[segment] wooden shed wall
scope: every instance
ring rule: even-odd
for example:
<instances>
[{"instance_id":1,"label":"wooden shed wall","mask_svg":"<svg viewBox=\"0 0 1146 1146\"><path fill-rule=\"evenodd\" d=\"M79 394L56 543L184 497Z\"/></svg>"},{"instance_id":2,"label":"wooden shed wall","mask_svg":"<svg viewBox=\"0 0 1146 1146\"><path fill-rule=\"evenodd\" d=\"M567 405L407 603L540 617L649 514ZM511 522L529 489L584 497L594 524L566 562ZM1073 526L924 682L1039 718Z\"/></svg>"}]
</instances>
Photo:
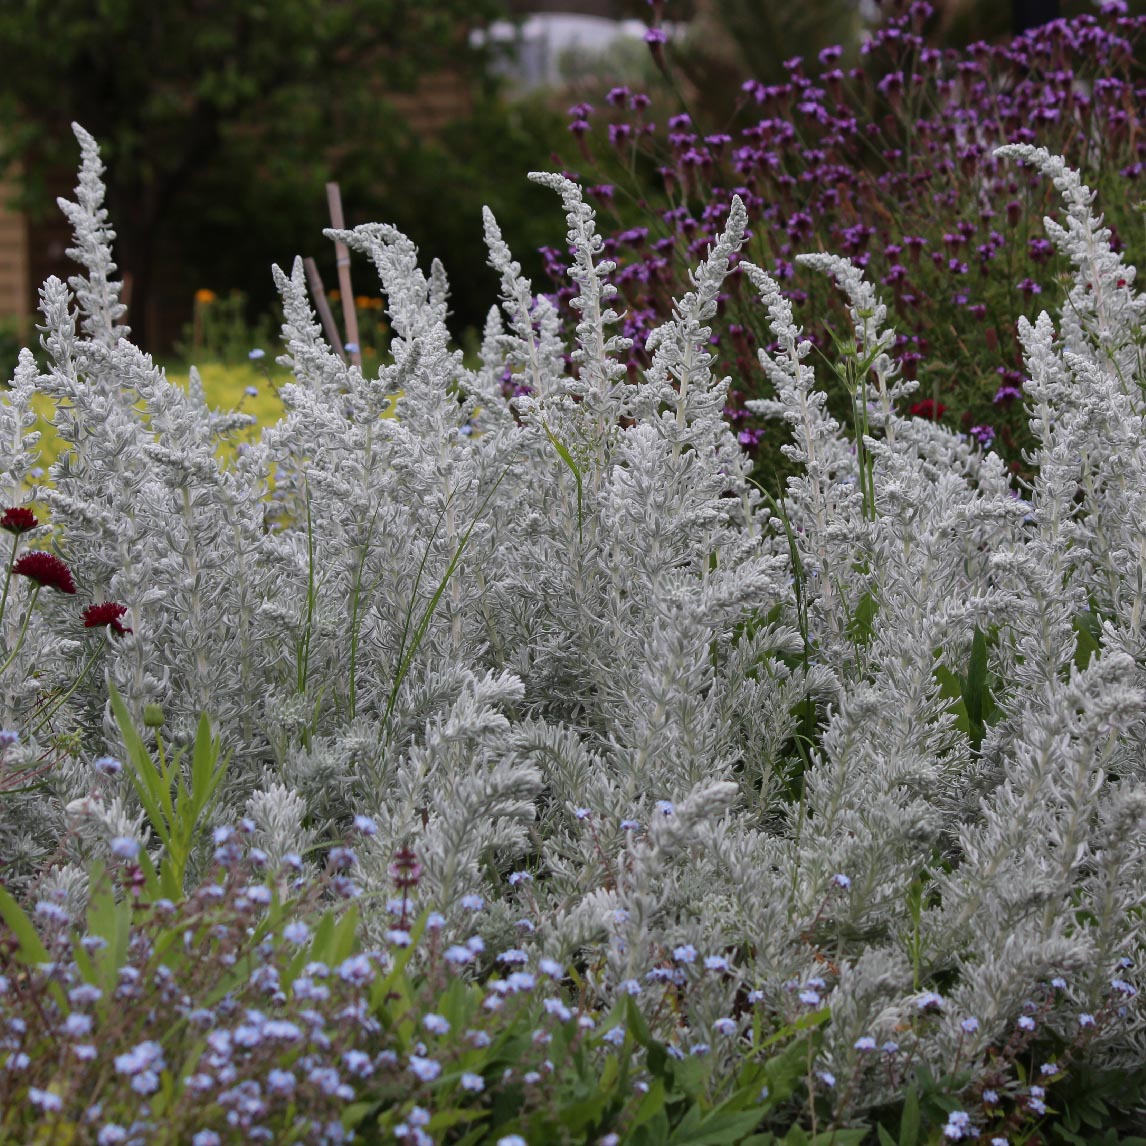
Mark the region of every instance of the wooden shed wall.
<instances>
[{"instance_id":1,"label":"wooden shed wall","mask_svg":"<svg viewBox=\"0 0 1146 1146\"><path fill-rule=\"evenodd\" d=\"M28 230L24 216L7 205L13 189L9 183L0 181L0 319L15 317L23 318L29 313L32 302L30 280Z\"/></svg>"}]
</instances>

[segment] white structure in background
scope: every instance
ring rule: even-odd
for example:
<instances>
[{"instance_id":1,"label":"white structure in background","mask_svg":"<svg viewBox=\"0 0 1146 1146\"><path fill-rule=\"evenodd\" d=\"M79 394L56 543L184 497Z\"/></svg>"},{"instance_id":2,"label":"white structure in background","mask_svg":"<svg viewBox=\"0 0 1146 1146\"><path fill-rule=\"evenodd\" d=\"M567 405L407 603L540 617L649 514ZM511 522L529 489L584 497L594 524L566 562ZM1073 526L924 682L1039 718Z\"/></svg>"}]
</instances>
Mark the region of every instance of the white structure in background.
<instances>
[{"instance_id":1,"label":"white structure in background","mask_svg":"<svg viewBox=\"0 0 1146 1146\"><path fill-rule=\"evenodd\" d=\"M493 45L496 57L493 67L495 73L510 77L521 90L560 84L564 78L561 62L574 56L582 59L602 54L618 46L619 41L641 42L648 25L638 19L614 20L596 16L560 13L532 14L518 23L503 20L470 34L473 46ZM665 24L665 30L673 36L675 27Z\"/></svg>"}]
</instances>

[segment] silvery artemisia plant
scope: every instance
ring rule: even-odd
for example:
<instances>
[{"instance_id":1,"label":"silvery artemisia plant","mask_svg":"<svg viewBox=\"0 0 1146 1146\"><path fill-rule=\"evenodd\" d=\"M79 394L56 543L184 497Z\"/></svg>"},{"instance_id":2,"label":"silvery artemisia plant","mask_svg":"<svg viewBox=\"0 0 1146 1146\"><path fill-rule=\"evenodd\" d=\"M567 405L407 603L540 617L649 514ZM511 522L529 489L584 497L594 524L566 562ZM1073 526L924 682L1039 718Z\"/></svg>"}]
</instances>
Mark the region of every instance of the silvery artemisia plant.
<instances>
[{"instance_id":1,"label":"silvery artemisia plant","mask_svg":"<svg viewBox=\"0 0 1146 1146\"><path fill-rule=\"evenodd\" d=\"M1111 978L1132 990L1118 961L1140 955L1143 896L1143 495L1141 304L1076 175L1041 151L1011 150L1060 182L1070 222L1050 233L1077 266L1078 285L1060 336L1047 315L1023 326L1038 478L1021 500L998 459L934 423L903 415L883 306L850 262L823 255L804 260L844 290L852 325L841 337L859 441L829 416L790 304L765 272L739 260L748 220L740 200L670 319L651 337L652 364L635 385L627 381L602 242L576 184L556 175L534 176L563 202L579 297L571 370L553 305L524 279L488 210L484 230L502 299L488 316L477 370L449 347L446 273L390 226L362 226L336 235L376 265L394 333L390 360L370 379L327 347L308 301L301 265L274 273L284 304L285 417L222 461L219 447L248 420L208 408L196 374L185 394L126 339L93 140L77 128L84 158L76 204L67 206L83 274L42 289L44 372L25 354L0 408L7 499L17 504L34 460L31 393L51 395L67 450L40 492L83 592L124 603L128 632L25 750L45 749L79 726L47 789L4 817L2 847L28 828L61 834L60 860L83 863L130 823L132 795L120 777L92 778L93 758L123 749L105 703L112 682L141 722L146 704L162 704L163 736L184 743L204 710L233 757L218 821L248 814L267 854L303 853L363 812L379 829L359 846L358 880L384 897L395 852L411 847L422 872L417 896L455 926L466 894L486 896L489 936L581 966L593 991L634 994L670 1040L696 1042L688 1030L744 1028L750 1006L781 1020L824 1004L832 1009L816 1068L837 1119L894 1097L916 1063L969 1069L968 1094L992 1077L987 1052L1035 1023L1069 1043L1083 1014L1105 1016L1085 1045L1099 1064L1146 1065L1146 1034L1129 1001L1111 1002ZM801 468L778 503L763 502L722 411L728 381L715 378L709 327L728 273L744 274L765 307L777 342L759 357ZM25 728L36 696L71 680L82 652L65 638L70 605L54 601L32 627L29 653L2 682L5 724ZM902 1045L885 1071L864 1058L882 1043ZM364 913L371 938L390 925L381 906ZM723 1036L714 1055L736 1055L737 1039Z\"/></svg>"}]
</instances>

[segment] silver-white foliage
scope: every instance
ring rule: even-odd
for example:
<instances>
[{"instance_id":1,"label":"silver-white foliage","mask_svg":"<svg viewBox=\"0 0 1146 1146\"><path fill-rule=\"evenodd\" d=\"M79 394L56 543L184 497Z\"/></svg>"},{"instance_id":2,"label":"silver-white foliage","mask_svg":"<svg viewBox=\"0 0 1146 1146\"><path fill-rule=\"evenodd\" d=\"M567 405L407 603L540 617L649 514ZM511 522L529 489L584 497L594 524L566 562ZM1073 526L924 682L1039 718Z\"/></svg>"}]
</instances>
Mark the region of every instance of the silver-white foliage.
<instances>
[{"instance_id":1,"label":"silver-white foliage","mask_svg":"<svg viewBox=\"0 0 1146 1146\"><path fill-rule=\"evenodd\" d=\"M1038 984L1063 974L1075 1010L1099 1007L1119 959L1140 954L1146 878L1143 634L1146 492L1140 335L1144 310L1076 175L1040 151L1011 152L1054 177L1068 200L1068 224L1050 230L1079 271L1059 333L1048 315L1022 327L1038 476L1026 502L1014 496L1002 464L941 427L903 414L883 305L851 264L826 255L805 259L846 291L861 382L873 404L865 443L875 498L862 493L855 445L828 413L790 304L763 270L738 266L760 296L780 349L759 359L776 395L756 407L787 422L798 468L776 513L762 505L722 412L728 382L714 376L709 325L748 222L740 201L668 321L649 339L654 360L637 384L627 382L600 236L576 185L556 175L534 176L561 196L575 255L577 325L569 373L555 310L523 277L488 210L483 225L502 300L486 322L481 366L472 370L449 344L446 275L391 226L362 226L336 235L377 267L394 331L391 359L371 378L330 351L310 306L301 265L274 273L284 304L285 415L224 463L218 450L246 421L208 408L196 376L185 394L124 338L94 143L79 132L85 162L71 219L85 276L43 286L44 371L26 354L0 407L5 498L19 503L35 458L31 394L53 397L65 452L43 494L80 589L76 600L47 600L3 683L4 722L27 730L37 694L72 682L84 655L77 610L89 600L121 600L132 635L111 641L58 716L22 750L32 757L76 721L87 729L43 796L22 797L0 826L0 851L30 863L39 836L74 828L60 854L75 862L105 846L109 827L140 831L124 781L94 780L88 761L121 745L104 705L112 681L135 712L159 700L177 744L206 709L233 758L219 819L249 814L268 854L299 852L369 813L379 830L359 846L362 880L385 899L394 849L411 845L423 868L417 896L457 927L467 892L493 899L486 931L553 957L582 956L603 996L634 988L663 1025L659 978L688 978L687 1021L706 1029L748 987L785 1015L800 1007L789 985L818 974L832 1012L822 1065L851 1078L857 1038L915 1026L921 1058L941 1068L974 1014L981 1027L963 1055L1003 1037ZM986 635L987 679L997 709L978 743L959 727L944 681L965 677ZM1146 1033L1133 1013L1095 1045L1102 1060L1141 1066ZM953 984L940 1015L921 1016L916 991L940 977ZM849 1110L889 1098L882 1073L847 1089ZM672 953L689 945L730 965L710 974ZM389 925L380 911L365 913L373 935ZM503 399L503 375L528 392Z\"/></svg>"}]
</instances>

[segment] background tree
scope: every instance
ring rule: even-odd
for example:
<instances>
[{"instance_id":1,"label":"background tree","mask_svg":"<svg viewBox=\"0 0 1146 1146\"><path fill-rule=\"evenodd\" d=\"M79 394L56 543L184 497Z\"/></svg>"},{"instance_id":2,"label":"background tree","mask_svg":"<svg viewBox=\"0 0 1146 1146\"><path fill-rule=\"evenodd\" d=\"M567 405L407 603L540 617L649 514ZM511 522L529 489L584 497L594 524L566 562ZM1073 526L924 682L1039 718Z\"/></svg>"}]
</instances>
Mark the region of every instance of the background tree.
<instances>
[{"instance_id":1,"label":"background tree","mask_svg":"<svg viewBox=\"0 0 1146 1146\"><path fill-rule=\"evenodd\" d=\"M138 342L153 342L159 250L173 244L201 264L204 239L230 232L229 255L245 250L253 233L296 241L300 206L316 227L322 223L322 184L364 138L354 134L368 124L372 147L394 130L382 98L386 92L411 88L421 73L445 64L473 76L482 61L467 41L470 28L503 12L499 0L167 0L7 0L0 8L0 169L16 166L21 208L34 214L54 212L55 174L75 169L75 145L68 125L78 120L99 139L107 165L108 205L118 233L117 260L131 284L131 324Z\"/></svg>"}]
</instances>

